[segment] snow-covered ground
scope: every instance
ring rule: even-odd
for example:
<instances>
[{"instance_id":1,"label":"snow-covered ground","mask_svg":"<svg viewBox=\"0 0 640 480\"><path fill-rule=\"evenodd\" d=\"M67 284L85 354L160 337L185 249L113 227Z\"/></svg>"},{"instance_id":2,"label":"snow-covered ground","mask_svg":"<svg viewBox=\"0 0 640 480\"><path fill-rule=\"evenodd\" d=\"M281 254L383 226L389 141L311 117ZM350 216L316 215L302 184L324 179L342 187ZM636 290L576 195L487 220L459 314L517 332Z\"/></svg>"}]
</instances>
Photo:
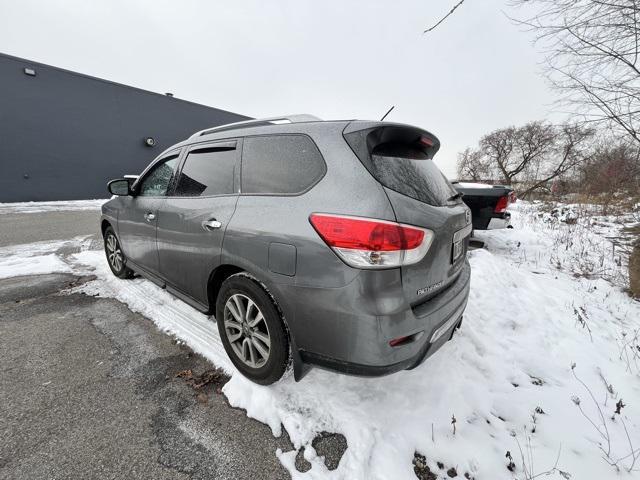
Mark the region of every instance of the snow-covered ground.
<instances>
[{"instance_id":1,"label":"snow-covered ground","mask_svg":"<svg viewBox=\"0 0 640 480\"><path fill-rule=\"evenodd\" d=\"M6 203L0 203L0 214L19 213L38 213L54 211L71 211L100 210L101 206L109 199L98 199L94 200L61 201L43 202L28 202Z\"/></svg>"},{"instance_id":2,"label":"snow-covered ground","mask_svg":"<svg viewBox=\"0 0 640 480\"><path fill-rule=\"evenodd\" d=\"M635 204L631 210L614 213L602 214L602 206L591 204L533 203L517 203L523 222L551 239L553 254L549 260L559 269L570 272L577 276L601 277L621 287L628 287L628 258L634 243L637 239L637 231L631 229L640 225L640 204ZM543 256L540 261L544 262L548 259ZM523 251L523 256L532 252Z\"/></svg>"},{"instance_id":3,"label":"snow-covered ground","mask_svg":"<svg viewBox=\"0 0 640 480\"><path fill-rule=\"evenodd\" d=\"M608 240L590 230L580 231L581 241L572 241L568 232L572 226L545 220L531 205L520 204L513 214L514 229L481 233L488 248L471 252L472 288L462 328L446 346L418 368L381 378L365 379L314 369L298 384L290 376L270 387L255 386L236 372L223 351L214 322L144 279L120 280L112 276L101 252L80 248L78 253L64 255L60 247L28 246L0 251L0 274L14 268L15 275L46 270L96 274L97 279L78 288L86 294L116 298L154 321L163 330L178 337L232 375L223 390L231 405L246 409L248 415L269 425L276 436L285 428L296 448L305 446L305 456L313 466L309 472L299 474L294 467L295 452L273 452L297 479L415 479L412 462L416 451L426 457L427 465L443 479L453 466L461 479L465 473L478 480L527 479L554 468L551 478L595 479L640 478L640 439L640 303L630 299L620 287L593 274L585 275L574 265L593 253L588 248ZM343 433L349 446L336 470L328 471L309 443L320 431ZM513 460L513 472L507 469L507 451ZM47 269L33 269L40 257ZM619 400L625 405L615 414Z\"/></svg>"},{"instance_id":4,"label":"snow-covered ground","mask_svg":"<svg viewBox=\"0 0 640 480\"><path fill-rule=\"evenodd\" d=\"M69 240L50 241L19 245L0 248L0 279L25 275L33 275L53 273L73 273L73 267L63 260L64 255L72 251L89 250L91 243L89 237L77 237Z\"/></svg>"}]
</instances>

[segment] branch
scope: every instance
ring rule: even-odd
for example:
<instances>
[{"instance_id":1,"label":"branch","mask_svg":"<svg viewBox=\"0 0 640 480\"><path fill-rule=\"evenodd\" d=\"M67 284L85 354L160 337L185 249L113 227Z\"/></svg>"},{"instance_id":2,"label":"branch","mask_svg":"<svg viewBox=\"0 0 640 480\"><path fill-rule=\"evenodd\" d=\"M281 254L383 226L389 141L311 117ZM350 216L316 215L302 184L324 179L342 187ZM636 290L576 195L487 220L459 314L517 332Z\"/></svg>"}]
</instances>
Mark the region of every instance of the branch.
<instances>
[{"instance_id":1,"label":"branch","mask_svg":"<svg viewBox=\"0 0 640 480\"><path fill-rule=\"evenodd\" d=\"M448 17L452 15L455 11L458 8L463 4L465 0L460 0L450 11L435 24L429 28L423 31L423 35L432 31L445 21Z\"/></svg>"}]
</instances>

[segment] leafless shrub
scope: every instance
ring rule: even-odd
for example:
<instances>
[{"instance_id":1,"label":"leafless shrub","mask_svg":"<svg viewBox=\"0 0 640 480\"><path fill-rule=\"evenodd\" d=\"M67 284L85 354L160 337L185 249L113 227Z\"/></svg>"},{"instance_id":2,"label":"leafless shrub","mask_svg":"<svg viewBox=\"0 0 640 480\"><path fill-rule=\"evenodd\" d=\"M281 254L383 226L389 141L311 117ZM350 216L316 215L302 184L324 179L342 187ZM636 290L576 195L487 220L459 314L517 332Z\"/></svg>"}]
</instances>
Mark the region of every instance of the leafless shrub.
<instances>
[{"instance_id":1,"label":"leafless shrub","mask_svg":"<svg viewBox=\"0 0 640 480\"><path fill-rule=\"evenodd\" d=\"M576 324L578 324L589 333L590 340L593 342L592 332L587 322L588 318L585 307L581 307L577 308L573 305L573 310L576 317Z\"/></svg>"},{"instance_id":2,"label":"leafless shrub","mask_svg":"<svg viewBox=\"0 0 640 480\"><path fill-rule=\"evenodd\" d=\"M575 177L576 183L574 187L574 191L583 193L591 203L596 202L601 205L603 215L609 214L610 208L620 201L620 195L630 197L632 202L637 201L640 194L640 145L626 141L613 142L609 139L603 139L594 146L594 152L579 168ZM630 205L625 205L628 210Z\"/></svg>"},{"instance_id":3,"label":"leafless shrub","mask_svg":"<svg viewBox=\"0 0 640 480\"><path fill-rule=\"evenodd\" d=\"M636 328L629 333L622 331L617 341L619 348L619 359L625 363L627 371L631 373L640 374L640 328Z\"/></svg>"},{"instance_id":4,"label":"leafless shrub","mask_svg":"<svg viewBox=\"0 0 640 480\"><path fill-rule=\"evenodd\" d=\"M591 234L588 226L576 224L572 225L556 225L550 228L553 238L553 250L550 256L550 263L558 269L563 269L568 271L576 277L595 278L602 278L616 284L623 286L627 284L626 272L625 268L620 268L620 264L615 247L605 239Z\"/></svg>"},{"instance_id":5,"label":"leafless shrub","mask_svg":"<svg viewBox=\"0 0 640 480\"><path fill-rule=\"evenodd\" d=\"M612 384L607 381L602 372L599 368L598 373L605 387L606 392L605 393L605 398L604 405L606 408L608 401L609 397L615 398L616 394Z\"/></svg>"},{"instance_id":6,"label":"leafless shrub","mask_svg":"<svg viewBox=\"0 0 640 480\"><path fill-rule=\"evenodd\" d=\"M538 415L544 415L545 413L544 411L540 406L536 407L531 415L531 421L532 425L531 428L531 432L532 434L536 432L537 428L537 423Z\"/></svg>"},{"instance_id":7,"label":"leafless shrub","mask_svg":"<svg viewBox=\"0 0 640 480\"><path fill-rule=\"evenodd\" d=\"M622 231L622 223L617 227L607 226L600 235L596 212L593 205L564 205L553 202L537 202L520 205L521 222L537 231L541 231L551 241L551 248L544 252L537 252L535 260L531 258L531 253L523 249L520 255L523 261L546 262L553 268L569 273L576 277L593 279L602 278L622 288L627 288L629 284L628 261L628 242Z\"/></svg>"},{"instance_id":8,"label":"leafless shrub","mask_svg":"<svg viewBox=\"0 0 640 480\"><path fill-rule=\"evenodd\" d=\"M534 461L534 449L531 442L532 436L527 433L525 427L524 436L524 448L515 431L511 433L516 442L520 454L521 464L521 468L524 480L532 480L542 476L548 476L556 474L567 480L571 479L571 474L562 470L558 467L561 455L562 445L560 445L556 459L553 466L542 471L536 473ZM511 453L507 451L506 457L509 461L507 469L514 473L517 471L517 467L512 457Z\"/></svg>"},{"instance_id":9,"label":"leafless shrub","mask_svg":"<svg viewBox=\"0 0 640 480\"><path fill-rule=\"evenodd\" d=\"M576 365L574 362L571 366L573 376L583 387L590 397L597 412L597 418L593 419L584 411L580 397L576 396L572 396L572 401L578 408L583 417L590 423L598 435L602 439L598 446L601 451L604 460L618 471L623 468L628 472L636 471L635 465L640 455L640 448L634 448L633 443L630 436L624 419L621 414L622 409L625 406L621 399L616 403L616 408L611 418L614 422L617 414L622 424L630 450L628 454L618 457L612 452L612 437L608 427L606 417L600 405L596 399L592 391L582 379L580 379L576 373Z\"/></svg>"}]
</instances>

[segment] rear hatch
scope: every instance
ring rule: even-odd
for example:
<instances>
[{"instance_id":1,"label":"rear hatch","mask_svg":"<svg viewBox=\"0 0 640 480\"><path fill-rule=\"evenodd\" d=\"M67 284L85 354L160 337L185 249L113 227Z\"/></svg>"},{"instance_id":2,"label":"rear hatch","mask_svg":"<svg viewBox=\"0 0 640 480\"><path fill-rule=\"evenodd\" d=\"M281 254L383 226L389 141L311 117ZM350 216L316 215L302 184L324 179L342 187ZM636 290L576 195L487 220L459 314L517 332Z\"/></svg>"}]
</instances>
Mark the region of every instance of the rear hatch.
<instances>
[{"instance_id":1,"label":"rear hatch","mask_svg":"<svg viewBox=\"0 0 640 480\"><path fill-rule=\"evenodd\" d=\"M435 136L421 129L405 125L376 122L351 122L343 132L343 136L363 165L385 189L398 222L429 229L434 232L434 240L424 258L418 263L401 267L403 287L406 299L413 307L433 297L451 285L460 272L465 260L469 235L471 231L471 214L456 191L432 160L440 145Z\"/></svg>"}]
</instances>

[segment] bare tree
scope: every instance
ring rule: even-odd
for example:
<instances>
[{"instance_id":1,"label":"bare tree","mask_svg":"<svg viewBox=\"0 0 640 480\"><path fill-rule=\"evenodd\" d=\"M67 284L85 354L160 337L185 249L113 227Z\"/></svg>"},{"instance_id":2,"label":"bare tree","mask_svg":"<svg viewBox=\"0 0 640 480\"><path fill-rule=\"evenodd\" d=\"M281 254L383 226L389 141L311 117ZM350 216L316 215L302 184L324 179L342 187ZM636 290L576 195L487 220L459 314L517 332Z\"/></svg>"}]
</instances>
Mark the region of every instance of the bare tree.
<instances>
[{"instance_id":1,"label":"bare tree","mask_svg":"<svg viewBox=\"0 0 640 480\"><path fill-rule=\"evenodd\" d=\"M526 197L533 192L542 188L551 181L564 175L589 161L592 154L590 147L590 143L594 133L593 130L574 124L565 124L555 129L552 142L545 154L545 158L536 165L536 174L525 182L526 188L520 192L520 196Z\"/></svg>"},{"instance_id":2,"label":"bare tree","mask_svg":"<svg viewBox=\"0 0 640 480\"><path fill-rule=\"evenodd\" d=\"M565 124L556 126L543 122L531 122L523 126L503 128L490 133L481 138L477 148L468 148L458 156L458 171L460 178L478 180L484 179L498 180L511 185L518 184L520 188L519 195L524 198L536 191L547 188L550 182L576 170L588 160L592 154L590 146L593 134L591 129L575 124Z\"/></svg>"},{"instance_id":3,"label":"bare tree","mask_svg":"<svg viewBox=\"0 0 640 480\"><path fill-rule=\"evenodd\" d=\"M485 180L490 178L490 167L483 157L482 152L469 147L462 152L458 154L457 171L458 179L463 180L480 181Z\"/></svg>"},{"instance_id":4,"label":"bare tree","mask_svg":"<svg viewBox=\"0 0 640 480\"><path fill-rule=\"evenodd\" d=\"M482 137L479 143L479 150L485 159L495 179L500 174L505 183L510 183L512 177L516 174L514 167L509 167L510 162L509 160L514 149L516 131L516 127L509 127L494 131Z\"/></svg>"},{"instance_id":5,"label":"bare tree","mask_svg":"<svg viewBox=\"0 0 640 480\"><path fill-rule=\"evenodd\" d=\"M518 128L512 127L497 130L483 137L480 141L480 149L489 160L491 165L497 169L503 181L508 184L512 183L517 178L528 174L536 177L543 159L553 149L556 138L556 133L552 125L542 122L532 122Z\"/></svg>"},{"instance_id":6,"label":"bare tree","mask_svg":"<svg viewBox=\"0 0 640 480\"><path fill-rule=\"evenodd\" d=\"M536 13L517 22L535 32L537 40L546 53L546 73L553 86L561 92L566 105L585 122L610 126L625 133L636 142L640 142L640 69L638 62L640 51L640 4L635 0L510 0L511 5L532 8Z\"/></svg>"}]
</instances>

